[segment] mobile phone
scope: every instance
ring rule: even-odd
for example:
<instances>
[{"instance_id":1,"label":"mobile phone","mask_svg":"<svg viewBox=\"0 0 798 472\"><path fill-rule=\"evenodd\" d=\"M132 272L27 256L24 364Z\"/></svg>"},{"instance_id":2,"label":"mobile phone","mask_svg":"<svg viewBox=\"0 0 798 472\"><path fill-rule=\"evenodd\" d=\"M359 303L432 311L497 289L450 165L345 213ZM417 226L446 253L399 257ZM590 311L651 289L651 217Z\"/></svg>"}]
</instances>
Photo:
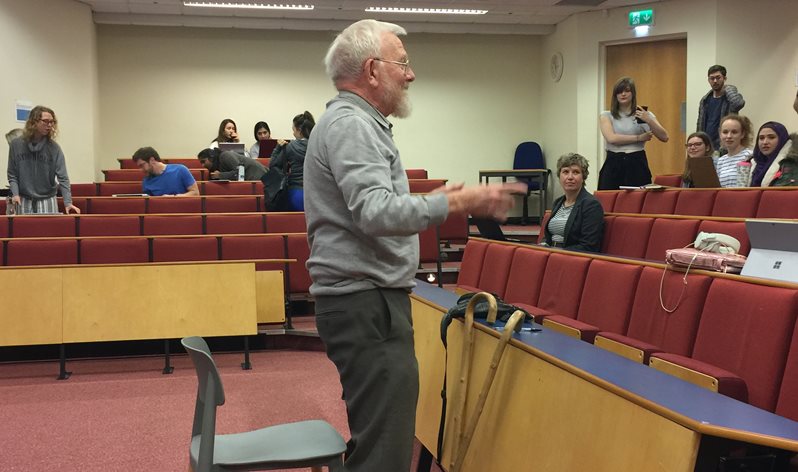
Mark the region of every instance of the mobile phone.
<instances>
[{"instance_id":1,"label":"mobile phone","mask_svg":"<svg viewBox=\"0 0 798 472\"><path fill-rule=\"evenodd\" d=\"M648 106L642 105L641 105L636 108L641 109L641 107L644 111L648 111ZM646 122L638 118L636 118L636 122L640 124L644 124Z\"/></svg>"}]
</instances>

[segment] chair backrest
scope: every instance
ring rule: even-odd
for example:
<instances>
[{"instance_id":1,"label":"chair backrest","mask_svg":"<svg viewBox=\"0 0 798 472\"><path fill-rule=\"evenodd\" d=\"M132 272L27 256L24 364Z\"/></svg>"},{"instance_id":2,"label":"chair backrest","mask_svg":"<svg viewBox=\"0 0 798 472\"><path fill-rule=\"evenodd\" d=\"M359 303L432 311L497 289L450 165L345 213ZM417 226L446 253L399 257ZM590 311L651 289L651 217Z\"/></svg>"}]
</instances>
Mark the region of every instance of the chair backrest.
<instances>
[{"instance_id":1,"label":"chair backrest","mask_svg":"<svg viewBox=\"0 0 798 472\"><path fill-rule=\"evenodd\" d=\"M643 205L647 192L643 191L631 191L627 190L618 193L613 209L613 212L618 213L641 213Z\"/></svg>"},{"instance_id":2,"label":"chair backrest","mask_svg":"<svg viewBox=\"0 0 798 472\"><path fill-rule=\"evenodd\" d=\"M535 142L522 142L516 147L513 164L513 169L544 169L546 168L542 150L539 144Z\"/></svg>"},{"instance_id":3,"label":"chair backrest","mask_svg":"<svg viewBox=\"0 0 798 472\"><path fill-rule=\"evenodd\" d=\"M466 245L463 255L457 281L457 285L466 285L474 288L478 285L485 255L489 243L481 241L470 240Z\"/></svg>"},{"instance_id":4,"label":"chair backrest","mask_svg":"<svg viewBox=\"0 0 798 472\"><path fill-rule=\"evenodd\" d=\"M665 254L668 249L680 248L686 246L694 241L696 236L700 220L682 219L656 218L653 224L646 249L645 258L651 260L655 260L661 262L665 261Z\"/></svg>"},{"instance_id":5,"label":"chair backrest","mask_svg":"<svg viewBox=\"0 0 798 472\"><path fill-rule=\"evenodd\" d=\"M756 215L761 195L761 190L718 190L713 207L712 216L727 217L752 218Z\"/></svg>"},{"instance_id":6,"label":"chair backrest","mask_svg":"<svg viewBox=\"0 0 798 472\"><path fill-rule=\"evenodd\" d=\"M703 216L707 216L711 215L717 193L717 190L680 190L678 196L674 214L682 215Z\"/></svg>"},{"instance_id":7,"label":"chair backrest","mask_svg":"<svg viewBox=\"0 0 798 472\"><path fill-rule=\"evenodd\" d=\"M600 331L608 331L620 334L625 334L627 330L633 299L642 267L637 265L618 263L601 260L594 260L589 266L584 284L578 313L576 318L580 321L598 327Z\"/></svg>"},{"instance_id":8,"label":"chair backrest","mask_svg":"<svg viewBox=\"0 0 798 472\"><path fill-rule=\"evenodd\" d=\"M607 243L605 252L610 255L637 258L641 258L645 257L648 242L654 218L620 216L615 218L612 224L612 228L609 234L610 239Z\"/></svg>"},{"instance_id":9,"label":"chair backrest","mask_svg":"<svg viewBox=\"0 0 798 472\"><path fill-rule=\"evenodd\" d=\"M543 251L539 251L523 248L518 248L514 253L509 275L505 289L505 300L510 303L524 303L533 306L537 304L547 261L550 253Z\"/></svg>"},{"instance_id":10,"label":"chair backrest","mask_svg":"<svg viewBox=\"0 0 798 472\"><path fill-rule=\"evenodd\" d=\"M679 193L679 191L650 191L644 193L646 194L641 212L645 214L673 214L675 209L676 203Z\"/></svg>"},{"instance_id":11,"label":"chair backrest","mask_svg":"<svg viewBox=\"0 0 798 472\"><path fill-rule=\"evenodd\" d=\"M194 336L181 339L181 343L188 353L197 373L198 379L198 401L205 402L209 400L216 406L220 406L224 404L225 400L224 390L222 382L216 366L206 342L202 337ZM209 382L213 388L208 390ZM213 398L208 398L209 393Z\"/></svg>"},{"instance_id":12,"label":"chair backrest","mask_svg":"<svg viewBox=\"0 0 798 472\"><path fill-rule=\"evenodd\" d=\"M619 192L615 191L598 191L594 193L594 197L598 199L601 204L603 209L605 213L612 212Z\"/></svg>"},{"instance_id":13,"label":"chair backrest","mask_svg":"<svg viewBox=\"0 0 798 472\"><path fill-rule=\"evenodd\" d=\"M758 218L785 218L794 219L798 218L798 191L794 190L763 190L761 196L756 216Z\"/></svg>"},{"instance_id":14,"label":"chair backrest","mask_svg":"<svg viewBox=\"0 0 798 472\"><path fill-rule=\"evenodd\" d=\"M75 217L67 216L17 216L13 221L11 228L14 237L74 237L76 234L76 222Z\"/></svg>"}]
</instances>

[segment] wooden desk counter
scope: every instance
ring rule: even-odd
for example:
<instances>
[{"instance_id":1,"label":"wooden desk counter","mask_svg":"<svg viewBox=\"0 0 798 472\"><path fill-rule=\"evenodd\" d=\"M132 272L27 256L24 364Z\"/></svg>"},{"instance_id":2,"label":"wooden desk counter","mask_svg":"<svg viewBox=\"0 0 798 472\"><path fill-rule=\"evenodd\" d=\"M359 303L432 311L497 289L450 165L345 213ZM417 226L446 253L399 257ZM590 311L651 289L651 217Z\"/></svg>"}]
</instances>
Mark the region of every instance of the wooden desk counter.
<instances>
[{"instance_id":1,"label":"wooden desk counter","mask_svg":"<svg viewBox=\"0 0 798 472\"><path fill-rule=\"evenodd\" d=\"M536 333L525 331L513 337L500 367L463 467L464 471L499 471L522 470L571 471L579 470L602 471L650 470L679 471L705 470L698 465L714 452L705 452L710 437L761 445L788 451L798 451L798 423L718 394L713 393L585 343L545 329ZM417 412L416 435L425 447L435 454L441 403L440 393L443 374L444 351L440 339L440 322L443 311L454 304L458 295L420 282L412 297L416 345L420 376L420 394ZM497 331L477 322L466 418L471 415L498 336ZM451 381L458 378L463 324L456 320L449 328L449 406L457 386ZM453 447L453 432L447 428L442 463L448 468ZM450 405L447 418L453 413Z\"/></svg>"}]
</instances>

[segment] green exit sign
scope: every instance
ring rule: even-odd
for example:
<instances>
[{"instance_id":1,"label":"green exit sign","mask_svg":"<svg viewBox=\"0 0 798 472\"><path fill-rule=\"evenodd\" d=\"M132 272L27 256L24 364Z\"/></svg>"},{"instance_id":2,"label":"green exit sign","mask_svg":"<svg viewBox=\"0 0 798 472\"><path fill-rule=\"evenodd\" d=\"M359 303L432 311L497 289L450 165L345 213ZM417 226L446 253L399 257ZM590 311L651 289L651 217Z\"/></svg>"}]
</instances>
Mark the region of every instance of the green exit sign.
<instances>
[{"instance_id":1,"label":"green exit sign","mask_svg":"<svg viewBox=\"0 0 798 472\"><path fill-rule=\"evenodd\" d=\"M654 24L654 13L653 9L646 9L648 10L630 11L629 16L629 27L645 26L649 26Z\"/></svg>"}]
</instances>

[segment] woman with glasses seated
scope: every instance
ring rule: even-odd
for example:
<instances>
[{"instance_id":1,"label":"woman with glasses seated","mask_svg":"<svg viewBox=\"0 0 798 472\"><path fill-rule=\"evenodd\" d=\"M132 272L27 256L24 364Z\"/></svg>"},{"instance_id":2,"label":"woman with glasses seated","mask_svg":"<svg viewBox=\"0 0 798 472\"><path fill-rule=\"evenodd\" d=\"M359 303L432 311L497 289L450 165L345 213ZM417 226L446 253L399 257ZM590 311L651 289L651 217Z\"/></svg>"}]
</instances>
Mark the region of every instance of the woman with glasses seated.
<instances>
[{"instance_id":1,"label":"woman with glasses seated","mask_svg":"<svg viewBox=\"0 0 798 472\"><path fill-rule=\"evenodd\" d=\"M712 157L714 153L714 149L710 137L707 133L699 131L690 134L685 144L686 150L686 156L684 171L682 175L682 187L687 188L692 188L694 187L688 162L690 158Z\"/></svg>"},{"instance_id":2,"label":"woman with glasses seated","mask_svg":"<svg viewBox=\"0 0 798 472\"><path fill-rule=\"evenodd\" d=\"M31 111L26 121L22 136L12 140L9 146L9 156L7 173L11 194L11 202L18 214L49 214L58 213L57 192L60 187L66 213L80 213L79 209L72 204L71 190L63 153L60 147L54 140L57 133L57 120L53 110L43 106L36 106Z\"/></svg>"},{"instance_id":3,"label":"woman with glasses seated","mask_svg":"<svg viewBox=\"0 0 798 472\"><path fill-rule=\"evenodd\" d=\"M603 237L604 217L603 209L599 201L585 189L585 181L588 175L589 164L583 156L575 153L569 153L560 157L557 162L557 173L564 195L554 201L550 219L543 229L545 237L543 245L571 250L595 252L600 252Z\"/></svg>"}]
</instances>

